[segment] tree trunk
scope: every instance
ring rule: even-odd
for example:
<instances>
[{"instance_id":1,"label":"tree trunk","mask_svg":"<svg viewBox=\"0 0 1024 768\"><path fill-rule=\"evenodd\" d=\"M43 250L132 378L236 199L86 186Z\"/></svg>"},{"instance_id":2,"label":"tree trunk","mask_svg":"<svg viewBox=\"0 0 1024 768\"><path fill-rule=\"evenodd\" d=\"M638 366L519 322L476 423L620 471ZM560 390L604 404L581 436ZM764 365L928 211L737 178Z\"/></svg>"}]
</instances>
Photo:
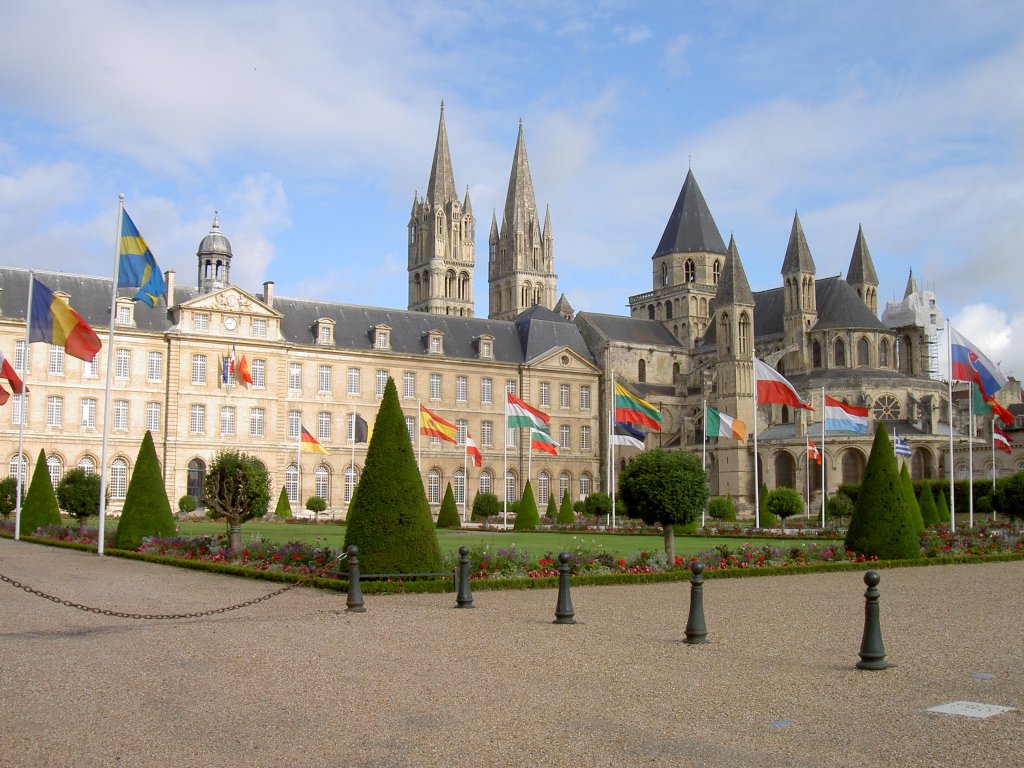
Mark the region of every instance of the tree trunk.
<instances>
[{"instance_id":1,"label":"tree trunk","mask_svg":"<svg viewBox=\"0 0 1024 768\"><path fill-rule=\"evenodd\" d=\"M673 567L675 562L675 552L674 527L671 523L663 526L664 544L666 554L669 568Z\"/></svg>"},{"instance_id":2,"label":"tree trunk","mask_svg":"<svg viewBox=\"0 0 1024 768\"><path fill-rule=\"evenodd\" d=\"M231 525L229 529L229 545L232 551L237 556L242 550L241 525Z\"/></svg>"}]
</instances>

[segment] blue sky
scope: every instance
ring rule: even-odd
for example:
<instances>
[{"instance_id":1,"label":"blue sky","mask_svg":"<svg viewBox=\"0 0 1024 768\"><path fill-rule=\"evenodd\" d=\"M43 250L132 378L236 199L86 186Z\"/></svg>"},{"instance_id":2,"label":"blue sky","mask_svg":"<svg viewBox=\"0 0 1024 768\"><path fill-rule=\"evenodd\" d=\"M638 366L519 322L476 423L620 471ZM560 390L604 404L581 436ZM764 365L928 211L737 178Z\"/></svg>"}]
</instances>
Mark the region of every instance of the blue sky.
<instances>
[{"instance_id":1,"label":"blue sky","mask_svg":"<svg viewBox=\"0 0 1024 768\"><path fill-rule=\"evenodd\" d=\"M443 99L457 187L469 189L477 220L476 314L486 316L486 239L492 210L503 206L519 118L523 123L538 205L551 208L559 288L577 310L626 314L628 296L652 289L650 262L690 163L723 236L734 234L753 290L776 287L793 217L798 210L820 276L844 274L861 224L881 280L879 303L901 298L909 270L936 293L944 312L1010 374L1024 376L1024 315L1019 297L1024 275L1024 9L1020 2L923 2L827 4L811 2L303 2L58 2L6 3L0 34L0 264L102 275L111 274L118 193L161 264L187 284L196 280L196 249L217 211L234 251L232 281L250 291L273 279L277 294L400 308L407 306L406 227L414 193L425 191Z\"/></svg>"}]
</instances>

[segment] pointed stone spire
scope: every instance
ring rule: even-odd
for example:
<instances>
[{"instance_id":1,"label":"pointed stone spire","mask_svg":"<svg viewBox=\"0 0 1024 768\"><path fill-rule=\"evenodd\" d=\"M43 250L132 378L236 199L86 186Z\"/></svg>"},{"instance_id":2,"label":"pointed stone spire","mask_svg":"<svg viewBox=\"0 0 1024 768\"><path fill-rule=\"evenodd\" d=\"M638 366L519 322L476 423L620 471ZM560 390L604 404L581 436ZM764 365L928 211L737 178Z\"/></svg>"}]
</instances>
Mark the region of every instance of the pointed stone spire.
<instances>
[{"instance_id":1,"label":"pointed stone spire","mask_svg":"<svg viewBox=\"0 0 1024 768\"><path fill-rule=\"evenodd\" d=\"M499 233L496 216L496 211L492 208L492 220L490 230L490 234L489 238L492 243L498 241Z\"/></svg>"},{"instance_id":2,"label":"pointed stone spire","mask_svg":"<svg viewBox=\"0 0 1024 768\"><path fill-rule=\"evenodd\" d=\"M790 237L782 269L782 275L795 272L810 273L816 272L816 268L799 219L798 213L795 213Z\"/></svg>"},{"instance_id":3,"label":"pointed stone spire","mask_svg":"<svg viewBox=\"0 0 1024 768\"><path fill-rule=\"evenodd\" d=\"M913 275L912 269L911 267L904 295L904 299L908 298L913 294L917 292L916 282Z\"/></svg>"},{"instance_id":4,"label":"pointed stone spire","mask_svg":"<svg viewBox=\"0 0 1024 768\"><path fill-rule=\"evenodd\" d=\"M463 215L472 215L472 206L470 198L469 185L466 186L466 191L463 203Z\"/></svg>"},{"instance_id":5,"label":"pointed stone spire","mask_svg":"<svg viewBox=\"0 0 1024 768\"><path fill-rule=\"evenodd\" d=\"M443 206L448 202L457 198L444 116L444 105L442 101L436 142L432 166L425 200L436 207Z\"/></svg>"},{"instance_id":6,"label":"pointed stone spire","mask_svg":"<svg viewBox=\"0 0 1024 768\"><path fill-rule=\"evenodd\" d=\"M859 227L846 279L850 285L867 284L878 286L878 279L864 235L862 226Z\"/></svg>"},{"instance_id":7,"label":"pointed stone spire","mask_svg":"<svg viewBox=\"0 0 1024 768\"><path fill-rule=\"evenodd\" d=\"M670 253L726 253L726 247L692 171L689 170L654 256Z\"/></svg>"},{"instance_id":8,"label":"pointed stone spire","mask_svg":"<svg viewBox=\"0 0 1024 768\"><path fill-rule=\"evenodd\" d=\"M522 120L520 119L511 173L506 197L503 230L506 225L512 227L513 231L529 232L536 219L537 207L525 144Z\"/></svg>"},{"instance_id":9,"label":"pointed stone spire","mask_svg":"<svg viewBox=\"0 0 1024 768\"><path fill-rule=\"evenodd\" d=\"M547 204L545 215L543 229L543 236L545 240L553 239L550 211L550 206Z\"/></svg>"},{"instance_id":10,"label":"pointed stone spire","mask_svg":"<svg viewBox=\"0 0 1024 768\"><path fill-rule=\"evenodd\" d=\"M725 261L718 285L715 301L716 308L722 308L729 305L754 305L754 298L733 236L731 236Z\"/></svg>"}]
</instances>

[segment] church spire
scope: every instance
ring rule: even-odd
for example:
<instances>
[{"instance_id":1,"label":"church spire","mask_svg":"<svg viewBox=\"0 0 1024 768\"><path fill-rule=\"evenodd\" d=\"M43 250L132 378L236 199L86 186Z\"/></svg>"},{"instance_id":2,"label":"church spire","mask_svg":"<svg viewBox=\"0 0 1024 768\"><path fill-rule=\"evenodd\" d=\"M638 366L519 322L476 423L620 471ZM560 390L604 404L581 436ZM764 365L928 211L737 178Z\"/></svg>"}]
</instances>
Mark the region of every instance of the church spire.
<instances>
[{"instance_id":1,"label":"church spire","mask_svg":"<svg viewBox=\"0 0 1024 768\"><path fill-rule=\"evenodd\" d=\"M715 301L716 308L722 308L729 305L754 305L754 298L735 242L735 238L731 236L727 254L718 285Z\"/></svg>"},{"instance_id":2,"label":"church spire","mask_svg":"<svg viewBox=\"0 0 1024 768\"><path fill-rule=\"evenodd\" d=\"M847 275L846 281L857 293L871 312L877 316L877 289L879 282L863 232L863 227L859 226L857 235Z\"/></svg>"},{"instance_id":3,"label":"church spire","mask_svg":"<svg viewBox=\"0 0 1024 768\"><path fill-rule=\"evenodd\" d=\"M795 212L791 233L782 268L782 275L793 272L810 273L816 273L816 268L797 212Z\"/></svg>"},{"instance_id":4,"label":"church spire","mask_svg":"<svg viewBox=\"0 0 1024 768\"><path fill-rule=\"evenodd\" d=\"M437 136L432 166L425 200L433 205L439 207L457 198L444 114L444 104L442 100L441 105Z\"/></svg>"},{"instance_id":5,"label":"church spire","mask_svg":"<svg viewBox=\"0 0 1024 768\"><path fill-rule=\"evenodd\" d=\"M912 269L911 267L909 274L908 280L905 291L904 295L904 299L908 298L913 294L917 292L916 282L914 278Z\"/></svg>"}]
</instances>

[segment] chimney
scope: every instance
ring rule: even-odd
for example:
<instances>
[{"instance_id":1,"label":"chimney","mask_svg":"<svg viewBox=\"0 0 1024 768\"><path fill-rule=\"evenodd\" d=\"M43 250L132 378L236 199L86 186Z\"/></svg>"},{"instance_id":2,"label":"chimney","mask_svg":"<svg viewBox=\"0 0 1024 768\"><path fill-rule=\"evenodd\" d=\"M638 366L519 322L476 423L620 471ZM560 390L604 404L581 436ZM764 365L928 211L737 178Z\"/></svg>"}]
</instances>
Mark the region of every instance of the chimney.
<instances>
[{"instance_id":1,"label":"chimney","mask_svg":"<svg viewBox=\"0 0 1024 768\"><path fill-rule=\"evenodd\" d=\"M174 306L174 287L175 270L167 270L165 273L165 281L167 288L166 301L168 309Z\"/></svg>"},{"instance_id":2,"label":"chimney","mask_svg":"<svg viewBox=\"0 0 1024 768\"><path fill-rule=\"evenodd\" d=\"M274 281L266 281L263 285L263 302L273 309L273 295Z\"/></svg>"}]
</instances>

